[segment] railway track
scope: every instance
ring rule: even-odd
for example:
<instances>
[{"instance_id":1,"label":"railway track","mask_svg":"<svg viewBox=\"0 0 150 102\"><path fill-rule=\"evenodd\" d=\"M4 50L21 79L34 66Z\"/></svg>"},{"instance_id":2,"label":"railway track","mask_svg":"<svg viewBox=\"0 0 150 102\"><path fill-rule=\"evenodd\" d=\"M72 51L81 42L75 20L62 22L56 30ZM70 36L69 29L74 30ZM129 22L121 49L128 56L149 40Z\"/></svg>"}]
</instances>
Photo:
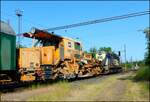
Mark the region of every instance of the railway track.
<instances>
[{"instance_id":1,"label":"railway track","mask_svg":"<svg viewBox=\"0 0 150 102\"><path fill-rule=\"evenodd\" d=\"M15 82L13 83L6 84L4 85L0 85L0 89L2 93L3 92L6 93L4 92L14 91L18 88L26 87L30 85L30 83L21 83Z\"/></svg>"},{"instance_id":2,"label":"railway track","mask_svg":"<svg viewBox=\"0 0 150 102\"><path fill-rule=\"evenodd\" d=\"M8 84L0 85L0 89L2 93L14 91L18 89L31 87L31 85L42 85L51 84L55 83L59 81L63 81L61 80L50 80L46 81L40 81L26 82L12 82ZM95 76L87 76L89 77L85 76L81 76L76 79L74 79L66 80L70 82L73 81L82 80L90 78L93 78ZM103 75L99 75L97 76L101 76Z\"/></svg>"},{"instance_id":3,"label":"railway track","mask_svg":"<svg viewBox=\"0 0 150 102\"><path fill-rule=\"evenodd\" d=\"M0 85L0 89L2 93L4 93L18 90L19 89L32 87L30 86L35 85L35 86L38 85L46 85L55 83L59 81L63 81L61 80L49 80L47 81L40 81L36 82L38 81L34 82L36 81L32 82L19 82L21 83L15 82L3 85ZM73 81L79 81L87 79L92 78L100 77L114 75L112 74L106 74L108 75L104 74L101 74L97 76L87 76L89 77L85 76L81 76L76 79L71 79L66 81L72 82ZM119 74L121 73L117 73L115 74Z\"/></svg>"}]
</instances>

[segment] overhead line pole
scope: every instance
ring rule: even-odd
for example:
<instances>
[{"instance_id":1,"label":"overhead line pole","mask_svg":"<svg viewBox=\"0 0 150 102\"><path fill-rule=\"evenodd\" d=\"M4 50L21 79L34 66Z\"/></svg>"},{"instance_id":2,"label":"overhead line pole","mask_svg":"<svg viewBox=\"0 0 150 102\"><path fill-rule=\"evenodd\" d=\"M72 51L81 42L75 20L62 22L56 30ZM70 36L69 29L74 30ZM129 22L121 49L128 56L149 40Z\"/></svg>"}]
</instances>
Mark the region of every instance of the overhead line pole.
<instances>
[{"instance_id":1,"label":"overhead line pole","mask_svg":"<svg viewBox=\"0 0 150 102\"><path fill-rule=\"evenodd\" d=\"M23 11L22 11L18 9L17 11L16 9L16 14L18 17L18 35L21 33L21 19ZM18 40L17 45L18 43L18 47L20 47L20 36L18 36Z\"/></svg>"},{"instance_id":2,"label":"overhead line pole","mask_svg":"<svg viewBox=\"0 0 150 102\"><path fill-rule=\"evenodd\" d=\"M126 45L124 43L124 52L125 64L125 71L127 71L126 58Z\"/></svg>"}]
</instances>

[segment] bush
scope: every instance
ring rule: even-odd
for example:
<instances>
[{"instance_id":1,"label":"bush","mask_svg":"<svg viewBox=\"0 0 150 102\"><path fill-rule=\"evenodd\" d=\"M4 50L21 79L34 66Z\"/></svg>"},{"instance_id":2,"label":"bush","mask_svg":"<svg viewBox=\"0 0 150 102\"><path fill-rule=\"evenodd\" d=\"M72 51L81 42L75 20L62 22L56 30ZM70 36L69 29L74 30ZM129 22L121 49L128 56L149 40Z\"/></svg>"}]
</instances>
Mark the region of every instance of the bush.
<instances>
[{"instance_id":1,"label":"bush","mask_svg":"<svg viewBox=\"0 0 150 102\"><path fill-rule=\"evenodd\" d=\"M135 75L135 80L140 81L149 81L150 79L150 68L147 66L143 66L145 67L141 67L137 72L136 77Z\"/></svg>"}]
</instances>

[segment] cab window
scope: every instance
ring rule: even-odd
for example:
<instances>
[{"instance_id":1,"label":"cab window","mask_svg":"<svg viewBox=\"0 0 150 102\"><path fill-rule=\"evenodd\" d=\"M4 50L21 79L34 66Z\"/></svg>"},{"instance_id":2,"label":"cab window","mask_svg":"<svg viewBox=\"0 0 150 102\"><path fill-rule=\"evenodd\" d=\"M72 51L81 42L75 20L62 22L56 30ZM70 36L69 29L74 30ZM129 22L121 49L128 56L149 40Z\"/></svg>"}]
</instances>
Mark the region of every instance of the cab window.
<instances>
[{"instance_id":1,"label":"cab window","mask_svg":"<svg viewBox=\"0 0 150 102\"><path fill-rule=\"evenodd\" d=\"M71 47L71 42L68 42L68 47L70 47L71 49L72 45Z\"/></svg>"},{"instance_id":2,"label":"cab window","mask_svg":"<svg viewBox=\"0 0 150 102\"><path fill-rule=\"evenodd\" d=\"M77 50L81 50L81 46L80 43L76 42L75 43L75 49Z\"/></svg>"}]
</instances>

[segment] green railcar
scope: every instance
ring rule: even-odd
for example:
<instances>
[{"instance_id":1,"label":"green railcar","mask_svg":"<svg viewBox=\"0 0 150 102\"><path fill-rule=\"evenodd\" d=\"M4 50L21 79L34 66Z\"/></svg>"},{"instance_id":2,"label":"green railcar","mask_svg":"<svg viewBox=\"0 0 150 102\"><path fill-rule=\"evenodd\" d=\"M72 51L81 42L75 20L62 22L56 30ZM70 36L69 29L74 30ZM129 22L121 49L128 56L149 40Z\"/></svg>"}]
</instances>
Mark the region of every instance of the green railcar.
<instances>
[{"instance_id":1,"label":"green railcar","mask_svg":"<svg viewBox=\"0 0 150 102\"><path fill-rule=\"evenodd\" d=\"M0 33L0 70L16 70L16 37L15 33L11 27L10 26L10 25L2 21L1 20Z\"/></svg>"},{"instance_id":2,"label":"green railcar","mask_svg":"<svg viewBox=\"0 0 150 102\"><path fill-rule=\"evenodd\" d=\"M2 21L0 21L0 80L2 80L3 75L7 75L7 76L11 77L12 80L15 76L16 78L16 71L17 73L16 64L16 35L14 31L9 24L6 23Z\"/></svg>"}]
</instances>

